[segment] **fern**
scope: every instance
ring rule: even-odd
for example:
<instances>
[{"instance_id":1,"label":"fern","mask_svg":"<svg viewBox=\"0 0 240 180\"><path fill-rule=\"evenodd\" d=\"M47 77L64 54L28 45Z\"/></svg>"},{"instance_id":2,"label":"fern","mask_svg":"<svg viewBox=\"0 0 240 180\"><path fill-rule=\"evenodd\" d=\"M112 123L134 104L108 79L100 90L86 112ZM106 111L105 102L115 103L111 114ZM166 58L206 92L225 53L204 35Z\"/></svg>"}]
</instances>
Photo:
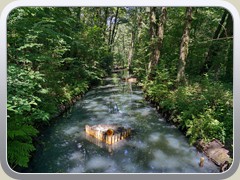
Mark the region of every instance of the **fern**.
<instances>
[{"instance_id":1,"label":"fern","mask_svg":"<svg viewBox=\"0 0 240 180\"><path fill-rule=\"evenodd\" d=\"M8 141L7 150L8 160L9 164L11 167L15 167L17 165L23 167L27 167L30 157L30 153L34 151L35 150L34 146L30 143L26 143L15 140L13 141Z\"/></svg>"},{"instance_id":2,"label":"fern","mask_svg":"<svg viewBox=\"0 0 240 180\"><path fill-rule=\"evenodd\" d=\"M15 167L17 165L21 167L27 167L30 157L30 153L34 151L35 149L32 143L32 137L36 136L38 132L33 126L29 125L22 125L18 123L10 123L12 124L8 124L8 129L7 134L8 140L7 147L7 151L8 161L11 167Z\"/></svg>"},{"instance_id":3,"label":"fern","mask_svg":"<svg viewBox=\"0 0 240 180\"><path fill-rule=\"evenodd\" d=\"M30 125L26 125L18 126L16 126L16 124L14 129L9 128L7 134L8 138L11 139L19 138L22 139L28 139L33 136L36 136L38 132L34 127ZM10 127L12 127L11 125Z\"/></svg>"}]
</instances>

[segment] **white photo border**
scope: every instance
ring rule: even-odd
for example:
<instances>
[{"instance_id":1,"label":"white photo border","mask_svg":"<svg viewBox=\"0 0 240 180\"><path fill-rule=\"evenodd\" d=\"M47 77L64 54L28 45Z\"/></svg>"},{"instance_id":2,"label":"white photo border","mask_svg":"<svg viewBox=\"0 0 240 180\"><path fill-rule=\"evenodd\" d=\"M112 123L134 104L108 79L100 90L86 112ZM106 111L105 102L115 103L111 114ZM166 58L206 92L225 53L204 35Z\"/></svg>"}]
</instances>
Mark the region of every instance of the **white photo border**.
<instances>
[{"instance_id":1,"label":"white photo border","mask_svg":"<svg viewBox=\"0 0 240 180\"><path fill-rule=\"evenodd\" d=\"M166 0L96 0L60 0L56 1L52 0L18 0L7 5L1 13L0 26L0 83L0 143L0 156L2 168L8 176L17 179L34 179L39 180L44 178L51 179L67 179L65 178L74 179L100 179L100 180L129 178L136 179L142 178L144 179L148 178L149 180L162 178L169 179L177 178L180 179L202 179L203 177L209 179L226 179L235 173L239 165L240 155L240 140L235 138L240 136L240 123L239 119L240 115L240 48L240 19L238 11L231 3L221 0ZM208 173L204 174L200 173L147 173L149 174L141 173L132 173L128 174L120 173L109 174L101 173L92 173L94 174L86 173L19 173L12 170L7 163L7 18L9 13L14 9L20 7L51 7L57 7L113 7L136 6L140 7L145 6L155 6L178 7L187 7L191 6L196 7L221 7L227 9L232 15L234 21L233 62L233 125L234 123L233 132L234 132L233 137L233 163L229 170L223 173Z\"/></svg>"}]
</instances>

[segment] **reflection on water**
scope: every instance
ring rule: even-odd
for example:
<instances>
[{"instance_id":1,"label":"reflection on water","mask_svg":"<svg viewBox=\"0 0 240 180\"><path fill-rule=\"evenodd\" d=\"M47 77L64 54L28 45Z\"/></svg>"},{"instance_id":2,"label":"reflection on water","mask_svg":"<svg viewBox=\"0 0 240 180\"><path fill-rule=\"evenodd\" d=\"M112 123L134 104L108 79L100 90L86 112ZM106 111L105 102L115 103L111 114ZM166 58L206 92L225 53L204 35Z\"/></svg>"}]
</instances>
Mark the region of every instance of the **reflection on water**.
<instances>
[{"instance_id":1,"label":"reflection on water","mask_svg":"<svg viewBox=\"0 0 240 180\"><path fill-rule=\"evenodd\" d=\"M106 84L93 89L86 94L83 99L76 103L69 114L58 119L54 125L45 130L41 137L41 143L37 149L29 168L26 172L43 173L134 173L208 173L219 172L219 169L211 162L206 159L204 167L200 168L198 164L202 154L198 153L195 148L189 145L186 139L173 125L166 123L151 105L143 99L142 91L134 85L122 82L116 79L107 78ZM134 134L129 138L112 145L107 145L91 137L87 136L84 131L85 124L91 125L100 124L117 124L134 129Z\"/></svg>"}]
</instances>

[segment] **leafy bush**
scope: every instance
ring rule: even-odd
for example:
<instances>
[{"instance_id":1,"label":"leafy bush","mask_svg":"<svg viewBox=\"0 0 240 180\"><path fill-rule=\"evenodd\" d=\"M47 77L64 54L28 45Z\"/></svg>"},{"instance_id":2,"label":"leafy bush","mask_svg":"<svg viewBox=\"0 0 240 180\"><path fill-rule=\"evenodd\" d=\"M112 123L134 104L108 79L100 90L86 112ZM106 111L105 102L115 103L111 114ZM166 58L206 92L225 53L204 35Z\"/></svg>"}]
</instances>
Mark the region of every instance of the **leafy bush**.
<instances>
[{"instance_id":1,"label":"leafy bush","mask_svg":"<svg viewBox=\"0 0 240 180\"><path fill-rule=\"evenodd\" d=\"M179 86L177 89L173 88L173 84L169 75L163 70L160 74L158 71L158 76L152 81L145 82L144 88L147 95L150 99L159 105L166 111L171 112L172 117L169 118L175 123L184 131L189 138L191 144L195 143L197 140L202 139L206 141L209 141L216 138L225 143L226 138L231 145L232 141L233 117L233 99L232 92L221 83L212 81L206 75L202 80L197 79L192 83L186 86Z\"/></svg>"},{"instance_id":2,"label":"leafy bush","mask_svg":"<svg viewBox=\"0 0 240 180\"><path fill-rule=\"evenodd\" d=\"M8 68L8 100L7 104L8 116L8 124L7 139L8 159L9 163L13 168L17 165L24 167L26 167L30 157L30 153L35 150L35 149L32 143L32 137L36 136L38 132L34 125L38 120L45 121L49 119L49 114L37 108L38 104L41 103L41 99L37 95L41 88L39 83L43 81L42 75L38 72L30 71L22 69L18 66L10 65ZM38 116L34 115L38 114Z\"/></svg>"},{"instance_id":3,"label":"leafy bush","mask_svg":"<svg viewBox=\"0 0 240 180\"><path fill-rule=\"evenodd\" d=\"M214 114L212 109L207 109L206 111L198 115L197 117L193 115L191 119L189 119L185 120L187 129L186 135L190 137L189 139L191 144L195 143L197 140L202 139L206 142L208 142L215 138L221 140L219 141L225 142L225 131L224 124L220 122L216 119L214 119Z\"/></svg>"}]
</instances>

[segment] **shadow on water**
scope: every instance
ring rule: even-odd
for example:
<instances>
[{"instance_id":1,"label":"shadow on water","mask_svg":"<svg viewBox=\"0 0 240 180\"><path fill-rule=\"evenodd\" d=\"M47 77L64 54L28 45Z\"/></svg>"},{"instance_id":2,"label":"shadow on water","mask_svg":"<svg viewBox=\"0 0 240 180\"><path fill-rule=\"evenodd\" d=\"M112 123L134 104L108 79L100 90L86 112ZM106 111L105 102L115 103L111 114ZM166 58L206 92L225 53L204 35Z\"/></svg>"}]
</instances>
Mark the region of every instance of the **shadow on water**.
<instances>
[{"instance_id":1,"label":"shadow on water","mask_svg":"<svg viewBox=\"0 0 240 180\"><path fill-rule=\"evenodd\" d=\"M105 79L105 84L93 89L86 94L83 99L77 102L67 116L60 117L56 123L44 131L40 137L41 143L37 149L29 168L25 172L40 173L218 173L219 169L210 161L206 160L203 168L198 166L199 160L204 155L197 152L195 148L189 145L185 137L173 125L166 123L164 119L144 99L141 89L132 84L126 83L115 77ZM120 124L126 127L130 127L135 130L132 136L113 145L107 145L85 134L84 129L86 124L90 125L101 124Z\"/></svg>"}]
</instances>

